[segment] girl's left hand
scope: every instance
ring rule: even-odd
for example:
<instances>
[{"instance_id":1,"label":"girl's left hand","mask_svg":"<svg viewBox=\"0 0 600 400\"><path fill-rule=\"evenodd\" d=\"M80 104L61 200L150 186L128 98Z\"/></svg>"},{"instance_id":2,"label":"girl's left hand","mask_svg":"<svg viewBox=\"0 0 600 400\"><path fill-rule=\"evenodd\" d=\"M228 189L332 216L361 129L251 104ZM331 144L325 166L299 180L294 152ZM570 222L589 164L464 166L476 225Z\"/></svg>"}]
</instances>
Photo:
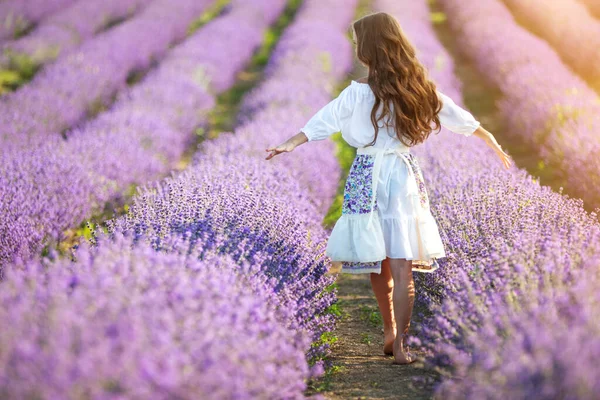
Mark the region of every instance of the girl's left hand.
<instances>
[{"instance_id":1,"label":"girl's left hand","mask_svg":"<svg viewBox=\"0 0 600 400\"><path fill-rule=\"evenodd\" d=\"M271 147L266 149L267 152L272 152L266 158L266 160L269 160L275 156L284 152L290 152L294 150L296 146L292 143L287 142L285 142L276 147Z\"/></svg>"},{"instance_id":2,"label":"girl's left hand","mask_svg":"<svg viewBox=\"0 0 600 400\"><path fill-rule=\"evenodd\" d=\"M497 154L500 158L502 162L507 170L512 164L512 159L499 145L495 150Z\"/></svg>"}]
</instances>

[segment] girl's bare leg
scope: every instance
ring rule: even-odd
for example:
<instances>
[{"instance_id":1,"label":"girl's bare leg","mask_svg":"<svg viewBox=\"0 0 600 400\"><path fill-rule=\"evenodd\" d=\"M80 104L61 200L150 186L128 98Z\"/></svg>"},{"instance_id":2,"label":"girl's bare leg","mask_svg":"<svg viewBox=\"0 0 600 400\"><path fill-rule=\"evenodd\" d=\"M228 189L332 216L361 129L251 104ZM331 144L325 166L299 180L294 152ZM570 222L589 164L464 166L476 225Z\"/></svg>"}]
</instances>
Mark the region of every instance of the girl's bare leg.
<instances>
[{"instance_id":1,"label":"girl's bare leg","mask_svg":"<svg viewBox=\"0 0 600 400\"><path fill-rule=\"evenodd\" d=\"M404 348L404 338L408 335L414 302L415 290L412 269L412 260L400 259L390 259L390 268L394 283L393 298L393 307L395 318L397 325L397 335L393 345L394 363L405 364L415 361L406 352Z\"/></svg>"},{"instance_id":2,"label":"girl's bare leg","mask_svg":"<svg viewBox=\"0 0 600 400\"><path fill-rule=\"evenodd\" d=\"M392 297L394 284L389 264L389 259L386 258L382 263L381 274L371 273L370 278L373 291L377 300L380 312L382 316L384 331L384 354L393 355L393 343L395 339L397 330L393 311Z\"/></svg>"}]
</instances>

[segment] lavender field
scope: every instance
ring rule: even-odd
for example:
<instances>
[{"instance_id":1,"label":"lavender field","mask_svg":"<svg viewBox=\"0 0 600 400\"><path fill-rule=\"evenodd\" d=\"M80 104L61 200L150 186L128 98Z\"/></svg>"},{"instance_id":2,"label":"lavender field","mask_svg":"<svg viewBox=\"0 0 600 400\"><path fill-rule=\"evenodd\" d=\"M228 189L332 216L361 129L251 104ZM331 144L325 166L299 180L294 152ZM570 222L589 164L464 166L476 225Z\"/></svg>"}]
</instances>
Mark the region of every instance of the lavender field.
<instances>
[{"instance_id":1,"label":"lavender field","mask_svg":"<svg viewBox=\"0 0 600 400\"><path fill-rule=\"evenodd\" d=\"M0 0L0 399L295 399L299 398L600 399L600 233L600 58L597 49L600 14L596 1L428 0ZM383 335L372 338L357 328L361 322L379 335L378 310L367 315L374 301L338 274L324 253L332 222L341 214L342 183L355 152L339 138L307 144L289 154L265 162L265 149L297 133L311 116L366 71L358 65L351 40L351 21L378 10L393 14L413 43L431 78L441 90L487 125L502 127L493 132L505 149L520 149L512 168L504 169L492 150L479 139L443 131L412 149L422 168L433 212L448 255L434 274L414 274L417 294L409 344L424 362L396 367L380 351Z\"/></svg>"}]
</instances>

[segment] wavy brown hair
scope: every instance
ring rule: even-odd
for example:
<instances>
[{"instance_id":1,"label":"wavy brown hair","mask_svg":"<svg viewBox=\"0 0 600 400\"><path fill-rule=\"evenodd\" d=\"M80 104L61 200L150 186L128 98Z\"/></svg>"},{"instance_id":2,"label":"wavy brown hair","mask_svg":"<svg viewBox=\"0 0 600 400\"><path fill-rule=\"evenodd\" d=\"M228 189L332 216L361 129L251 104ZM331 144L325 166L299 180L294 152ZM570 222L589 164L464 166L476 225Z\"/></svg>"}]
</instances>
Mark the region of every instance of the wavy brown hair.
<instances>
[{"instance_id":1,"label":"wavy brown hair","mask_svg":"<svg viewBox=\"0 0 600 400\"><path fill-rule=\"evenodd\" d=\"M385 127L394 127L398 139L407 146L412 146L424 141L433 130L440 130L441 126L438 116L442 106L441 100L437 96L435 84L428 79L426 70L416 57L415 49L407 38L397 20L386 12L379 12L368 15L357 20L352 25L356 36L357 56L362 63L369 67L368 83L375 95L376 100L371 113L371 118L375 131L375 136L370 145L375 143L379 129L379 121L385 120ZM381 114L377 118L377 111L383 103ZM393 118L391 108L389 103L393 104ZM392 117L395 123L389 124ZM408 143L403 142L403 138L407 139Z\"/></svg>"}]
</instances>

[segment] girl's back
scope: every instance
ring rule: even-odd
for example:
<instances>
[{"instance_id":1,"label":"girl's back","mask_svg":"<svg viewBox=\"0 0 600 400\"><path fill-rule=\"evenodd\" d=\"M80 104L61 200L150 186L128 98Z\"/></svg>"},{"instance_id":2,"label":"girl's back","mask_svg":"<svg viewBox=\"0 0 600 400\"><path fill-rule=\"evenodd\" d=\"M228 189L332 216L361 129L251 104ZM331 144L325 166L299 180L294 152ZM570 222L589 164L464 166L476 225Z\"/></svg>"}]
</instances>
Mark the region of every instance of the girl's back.
<instances>
[{"instance_id":1,"label":"girl's back","mask_svg":"<svg viewBox=\"0 0 600 400\"><path fill-rule=\"evenodd\" d=\"M321 140L325 139L335 132L341 131L344 140L353 147L359 148L368 146L375 137L375 131L371 118L371 114L375 101L375 95L368 83L364 83L353 80L338 96L314 115L300 131L304 132L309 141ZM479 122L467 111L456 105L453 100L437 90L438 96L442 102L442 108L438 115L441 125L453 132L469 136L480 126ZM379 132L372 147L379 148L406 147L399 138L395 130L393 120L387 124L379 122ZM389 105L393 115L394 108L393 103Z\"/></svg>"}]
</instances>

